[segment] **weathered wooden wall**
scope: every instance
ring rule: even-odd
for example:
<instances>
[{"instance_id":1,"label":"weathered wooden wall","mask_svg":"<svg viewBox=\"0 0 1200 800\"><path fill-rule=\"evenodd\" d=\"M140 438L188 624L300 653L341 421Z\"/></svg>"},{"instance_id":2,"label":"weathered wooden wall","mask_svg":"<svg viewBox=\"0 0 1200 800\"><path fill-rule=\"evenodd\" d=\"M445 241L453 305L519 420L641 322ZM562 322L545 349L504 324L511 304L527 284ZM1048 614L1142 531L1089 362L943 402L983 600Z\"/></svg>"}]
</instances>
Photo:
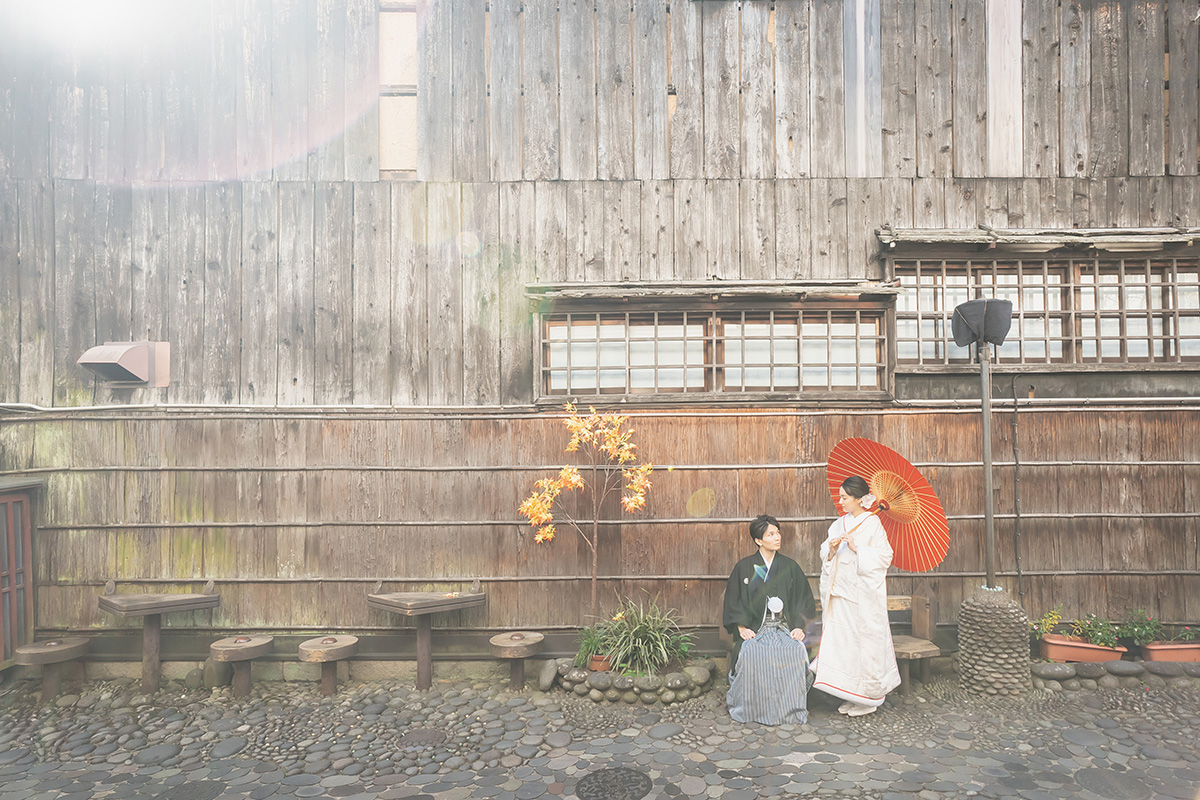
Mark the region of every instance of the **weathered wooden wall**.
<instances>
[{"instance_id":1,"label":"weathered wooden wall","mask_svg":"<svg viewBox=\"0 0 1200 800\"><path fill-rule=\"evenodd\" d=\"M888 178L799 181L606 181L517 183L259 182L116 186L92 181L0 181L0 335L13 349L11 358L0 359L0 401L61 406L135 401L262 405L513 405L533 401L533 314L523 287L534 282L880 277L874 230L885 223L900 227L1079 227L1200 225L1200 177L1148 177L1101 180ZM74 362L94 343L146 339L172 343L172 382L170 388L114 394Z\"/></svg>"},{"instance_id":2,"label":"weathered wooden wall","mask_svg":"<svg viewBox=\"0 0 1200 800\"><path fill-rule=\"evenodd\" d=\"M535 545L514 511L534 482L564 460L561 414L449 415L348 412L337 419L308 414L161 411L152 413L72 412L6 422L0 430L3 474L42 476L49 482L37 539L38 625L43 628L116 627L96 606L95 597L110 578L125 591L216 582L223 601L211 624L222 628L390 627L397 621L368 610L364 597L380 579L389 590L434 585L458 590L480 577L490 597L486 608L438 620L440 625L490 628L571 626L586 622L590 557L567 529L552 545ZM688 624L715 625L730 564L751 550L743 520L765 511L786 519L784 550L815 576L817 549L835 512L825 486L823 461L833 444L847 436L868 436L906 453L926 473L950 516L952 544L945 562L928 576L938 596L941 622L954 621L960 600L983 582L983 533L977 409L860 412L646 412L633 415L641 454L659 464L646 513L605 529L601 556L602 600L646 588L677 609ZM1200 620L1200 551L1195 510L1200 492L1200 454L1195 435L1200 408L1022 409L1019 418L1022 565L1029 607L1037 613L1061 602L1068 616L1091 611L1119 616L1140 607L1171 620ZM998 567L1004 584L1016 593L1010 413L995 414ZM914 578L898 574L889 584L895 594L911 590ZM174 624L210 624L183 615Z\"/></svg>"}]
</instances>

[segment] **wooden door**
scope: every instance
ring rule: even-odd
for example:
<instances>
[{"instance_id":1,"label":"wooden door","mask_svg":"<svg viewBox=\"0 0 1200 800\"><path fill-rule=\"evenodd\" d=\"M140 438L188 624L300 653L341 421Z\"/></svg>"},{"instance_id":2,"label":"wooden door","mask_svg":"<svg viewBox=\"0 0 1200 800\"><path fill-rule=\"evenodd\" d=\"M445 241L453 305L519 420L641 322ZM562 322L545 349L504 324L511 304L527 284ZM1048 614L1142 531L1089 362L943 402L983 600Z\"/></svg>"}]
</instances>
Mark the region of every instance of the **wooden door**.
<instances>
[{"instance_id":1,"label":"wooden door","mask_svg":"<svg viewBox=\"0 0 1200 800\"><path fill-rule=\"evenodd\" d=\"M31 642L33 633L33 613L30 502L27 493L0 494L0 624L2 639L2 651L0 655L0 669L10 666L14 661L16 647Z\"/></svg>"}]
</instances>

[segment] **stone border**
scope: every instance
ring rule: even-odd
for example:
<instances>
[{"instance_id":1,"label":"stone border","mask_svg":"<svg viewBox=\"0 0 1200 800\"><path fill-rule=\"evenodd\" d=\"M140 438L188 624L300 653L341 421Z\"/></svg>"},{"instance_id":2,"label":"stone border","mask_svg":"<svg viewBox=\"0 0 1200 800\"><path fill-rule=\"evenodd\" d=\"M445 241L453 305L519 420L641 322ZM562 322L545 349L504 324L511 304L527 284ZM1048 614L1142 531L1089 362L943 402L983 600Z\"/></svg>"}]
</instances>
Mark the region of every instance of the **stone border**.
<instances>
[{"instance_id":1,"label":"stone border","mask_svg":"<svg viewBox=\"0 0 1200 800\"><path fill-rule=\"evenodd\" d=\"M708 660L691 662L679 671L663 675L629 676L616 674L607 671L597 672L575 667L572 658L546 661L539 677L539 688L546 692L556 686L597 703L653 706L679 703L706 694L714 684L718 671L715 663Z\"/></svg>"},{"instance_id":2,"label":"stone border","mask_svg":"<svg viewBox=\"0 0 1200 800\"><path fill-rule=\"evenodd\" d=\"M1075 691L1083 689L1155 688L1200 686L1200 662L1126 661L1120 659L1097 663L1075 663L1035 662L1031 663L1032 683L1035 688L1053 691Z\"/></svg>"}]
</instances>

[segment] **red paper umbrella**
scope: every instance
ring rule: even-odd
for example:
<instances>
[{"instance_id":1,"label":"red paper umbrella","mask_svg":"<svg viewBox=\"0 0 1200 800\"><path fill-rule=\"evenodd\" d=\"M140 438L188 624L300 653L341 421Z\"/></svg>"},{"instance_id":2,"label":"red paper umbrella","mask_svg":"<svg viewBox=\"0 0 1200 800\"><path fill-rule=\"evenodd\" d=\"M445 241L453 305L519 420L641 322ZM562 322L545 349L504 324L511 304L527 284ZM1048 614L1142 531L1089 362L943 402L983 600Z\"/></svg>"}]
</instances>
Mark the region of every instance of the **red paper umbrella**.
<instances>
[{"instance_id":1,"label":"red paper umbrella","mask_svg":"<svg viewBox=\"0 0 1200 800\"><path fill-rule=\"evenodd\" d=\"M837 505L841 484L850 476L856 475L865 479L879 503L871 512L878 514L894 551L893 565L906 571L919 572L933 569L944 559L949 545L948 525L943 507L926 479L904 457L887 447L866 438L851 438L839 442L828 457L827 479L833 500Z\"/></svg>"}]
</instances>

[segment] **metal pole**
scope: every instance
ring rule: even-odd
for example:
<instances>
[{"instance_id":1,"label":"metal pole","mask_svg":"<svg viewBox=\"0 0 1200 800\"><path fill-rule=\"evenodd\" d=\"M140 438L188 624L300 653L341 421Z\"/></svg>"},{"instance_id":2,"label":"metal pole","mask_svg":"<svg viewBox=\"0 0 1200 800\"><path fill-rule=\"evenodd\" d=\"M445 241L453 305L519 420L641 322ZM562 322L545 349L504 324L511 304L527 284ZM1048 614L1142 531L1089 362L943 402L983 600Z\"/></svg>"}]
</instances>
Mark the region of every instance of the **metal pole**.
<instances>
[{"instance_id":1,"label":"metal pole","mask_svg":"<svg viewBox=\"0 0 1200 800\"><path fill-rule=\"evenodd\" d=\"M984 472L984 488L985 548L986 587L992 588L996 587L995 572L995 550L991 431L991 392L989 367L990 355L989 344L982 340L979 344L979 356L981 367L982 431L982 441Z\"/></svg>"}]
</instances>

